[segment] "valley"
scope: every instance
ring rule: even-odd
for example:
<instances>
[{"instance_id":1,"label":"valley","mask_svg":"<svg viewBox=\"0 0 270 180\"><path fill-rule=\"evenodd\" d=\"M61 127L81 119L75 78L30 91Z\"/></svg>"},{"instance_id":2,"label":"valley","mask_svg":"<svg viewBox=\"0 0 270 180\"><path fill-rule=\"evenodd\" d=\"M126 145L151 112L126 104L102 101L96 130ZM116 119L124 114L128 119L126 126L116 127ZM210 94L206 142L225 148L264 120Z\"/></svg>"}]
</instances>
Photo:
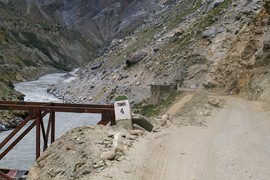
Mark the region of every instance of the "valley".
<instances>
[{"instance_id":1,"label":"valley","mask_svg":"<svg viewBox=\"0 0 270 180\"><path fill-rule=\"evenodd\" d=\"M24 95L14 90L14 83L36 79L45 74L56 72L66 72L69 80L64 79L48 87L48 93L62 99L67 103L112 104L117 96L127 95L136 118L136 113L142 114L154 127L152 133L138 127L132 130L116 127L85 126L76 128L66 133L44 153L31 169L29 179L195 179L267 179L269 154L267 141L269 136L270 70L269 44L270 40L270 1L266 0L138 0L95 0L91 1L39 0L0 0L0 100L23 100ZM10 112L0 112L0 125L11 123L15 126L21 119ZM123 146L119 149L112 149L114 135L119 133L123 139ZM102 156L108 152L116 156L109 160ZM69 159L65 159L63 155L70 154Z\"/></svg>"}]
</instances>

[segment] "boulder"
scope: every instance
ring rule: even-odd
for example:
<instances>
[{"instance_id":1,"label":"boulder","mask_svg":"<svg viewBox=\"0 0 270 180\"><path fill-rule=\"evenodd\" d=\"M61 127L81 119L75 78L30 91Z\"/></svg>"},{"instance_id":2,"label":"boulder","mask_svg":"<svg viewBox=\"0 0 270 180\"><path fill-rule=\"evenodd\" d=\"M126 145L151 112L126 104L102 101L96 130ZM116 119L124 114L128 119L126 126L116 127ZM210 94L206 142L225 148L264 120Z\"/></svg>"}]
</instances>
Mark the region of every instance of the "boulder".
<instances>
[{"instance_id":1,"label":"boulder","mask_svg":"<svg viewBox=\"0 0 270 180\"><path fill-rule=\"evenodd\" d=\"M157 133L157 132L161 132L161 128L158 126L157 126L153 128L152 132Z\"/></svg>"},{"instance_id":2,"label":"boulder","mask_svg":"<svg viewBox=\"0 0 270 180\"><path fill-rule=\"evenodd\" d=\"M169 120L169 114L164 114L161 119L161 126L165 126L166 125L168 120Z\"/></svg>"},{"instance_id":3,"label":"boulder","mask_svg":"<svg viewBox=\"0 0 270 180\"><path fill-rule=\"evenodd\" d=\"M206 88L214 88L219 85L218 84L214 79L207 79L204 83L203 81L203 86Z\"/></svg>"},{"instance_id":4,"label":"boulder","mask_svg":"<svg viewBox=\"0 0 270 180\"><path fill-rule=\"evenodd\" d=\"M136 124L146 130L150 132L151 132L154 126L150 123L148 118L138 114L137 115L133 115L132 119L132 123L135 124Z\"/></svg>"},{"instance_id":5,"label":"boulder","mask_svg":"<svg viewBox=\"0 0 270 180\"><path fill-rule=\"evenodd\" d=\"M211 114L211 110L207 109L203 112L203 116L210 116Z\"/></svg>"},{"instance_id":6,"label":"boulder","mask_svg":"<svg viewBox=\"0 0 270 180\"><path fill-rule=\"evenodd\" d=\"M113 159L117 156L116 155L115 151L108 151L106 152L102 152L100 156L101 159L104 160L115 160Z\"/></svg>"},{"instance_id":7,"label":"boulder","mask_svg":"<svg viewBox=\"0 0 270 180\"><path fill-rule=\"evenodd\" d=\"M219 107L220 101L219 99L215 98L213 99L208 99L208 103L211 105L215 107Z\"/></svg>"},{"instance_id":8,"label":"boulder","mask_svg":"<svg viewBox=\"0 0 270 180\"><path fill-rule=\"evenodd\" d=\"M0 125L0 132L3 131L7 130L5 126L1 124Z\"/></svg>"},{"instance_id":9,"label":"boulder","mask_svg":"<svg viewBox=\"0 0 270 180\"><path fill-rule=\"evenodd\" d=\"M216 35L216 29L215 28L211 28L206 30L202 33L202 38L206 38L210 39L215 37Z\"/></svg>"},{"instance_id":10,"label":"boulder","mask_svg":"<svg viewBox=\"0 0 270 180\"><path fill-rule=\"evenodd\" d=\"M137 63L141 61L147 54L147 52L140 50L142 51L138 51L131 55L127 57L126 62L127 65L129 66Z\"/></svg>"},{"instance_id":11,"label":"boulder","mask_svg":"<svg viewBox=\"0 0 270 180\"><path fill-rule=\"evenodd\" d=\"M213 3L213 7L217 7L218 6L225 1L223 0L215 0Z\"/></svg>"},{"instance_id":12,"label":"boulder","mask_svg":"<svg viewBox=\"0 0 270 180\"><path fill-rule=\"evenodd\" d=\"M130 134L133 135L141 136L145 133L144 132L143 130L136 129L138 130L134 130L130 131Z\"/></svg>"},{"instance_id":13,"label":"boulder","mask_svg":"<svg viewBox=\"0 0 270 180\"><path fill-rule=\"evenodd\" d=\"M91 70L94 70L100 68L102 66L103 62L99 62L95 64L94 63L91 67Z\"/></svg>"},{"instance_id":14,"label":"boulder","mask_svg":"<svg viewBox=\"0 0 270 180\"><path fill-rule=\"evenodd\" d=\"M110 45L110 48L113 48L119 45L120 42L119 39L113 39ZM122 41L121 40L121 42L122 42Z\"/></svg>"}]
</instances>

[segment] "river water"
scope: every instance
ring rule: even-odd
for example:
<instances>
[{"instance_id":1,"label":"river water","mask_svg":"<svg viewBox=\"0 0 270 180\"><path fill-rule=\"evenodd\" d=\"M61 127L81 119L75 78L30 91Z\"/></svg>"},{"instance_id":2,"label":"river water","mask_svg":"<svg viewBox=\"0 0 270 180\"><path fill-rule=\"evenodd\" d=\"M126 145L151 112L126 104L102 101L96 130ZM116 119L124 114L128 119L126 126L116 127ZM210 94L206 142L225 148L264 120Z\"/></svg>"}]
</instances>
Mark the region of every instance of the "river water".
<instances>
[{"instance_id":1,"label":"river water","mask_svg":"<svg viewBox=\"0 0 270 180\"><path fill-rule=\"evenodd\" d=\"M31 167L35 160L35 141L36 143L35 135L36 137L35 127L0 161L0 168L20 169L27 170ZM25 101L44 102L62 102L60 100L51 95L47 93L47 89L49 85L57 83L61 80L64 80L63 76L66 74L60 73L55 73L53 74L49 74L42 77L35 81L25 82L15 84L15 89L25 95ZM95 124L99 121L101 115L95 114L87 114L65 113L56 113L56 138L60 137L64 133L69 130L76 127ZM1 133L0 134L0 141L1 141L12 131L6 131ZM47 122L47 117L43 119ZM41 144L43 143L41 140Z\"/></svg>"}]
</instances>

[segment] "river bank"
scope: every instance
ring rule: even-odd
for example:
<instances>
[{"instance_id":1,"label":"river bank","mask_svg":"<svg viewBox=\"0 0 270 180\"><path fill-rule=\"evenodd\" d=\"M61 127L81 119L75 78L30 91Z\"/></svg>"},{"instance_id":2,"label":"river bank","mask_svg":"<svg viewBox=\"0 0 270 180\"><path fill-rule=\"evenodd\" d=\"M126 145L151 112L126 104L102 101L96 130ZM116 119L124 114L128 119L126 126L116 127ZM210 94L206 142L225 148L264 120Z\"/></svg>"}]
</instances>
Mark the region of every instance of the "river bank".
<instances>
[{"instance_id":1,"label":"river bank","mask_svg":"<svg viewBox=\"0 0 270 180\"><path fill-rule=\"evenodd\" d=\"M27 81L23 80L23 81L18 83L14 83L13 86L14 91L21 95L22 96L24 101L49 102L56 102L60 100L56 98L55 97L47 94L46 90L50 84L55 83L56 83L62 79L64 79L62 77L67 73L52 73L54 74L41 75L35 80L31 81ZM0 133L4 131L5 131L16 128L17 126L23 119L22 117L24 114L23 112L15 111L12 112L8 111L1 110L0 127ZM13 99L17 102L19 100Z\"/></svg>"},{"instance_id":2,"label":"river bank","mask_svg":"<svg viewBox=\"0 0 270 180\"><path fill-rule=\"evenodd\" d=\"M20 68L16 66L0 65L0 100L7 101L21 101L25 100L25 94L16 89L17 85L20 86L19 84L22 83L26 83L30 81L38 81L39 78L41 78L47 74L50 74L61 73L65 74L66 72L52 68L38 68L32 67L24 68ZM25 114L19 111L7 111L1 110L0 113L0 133L7 130L14 129L21 121L24 116L25 118Z\"/></svg>"},{"instance_id":3,"label":"river bank","mask_svg":"<svg viewBox=\"0 0 270 180\"><path fill-rule=\"evenodd\" d=\"M63 101L52 95L47 93L47 89L51 84L55 84L64 79L73 78L71 77L65 77L66 73L54 73L45 75L34 81L24 82L19 83L15 84L15 89L21 93L25 94L25 101L32 101L41 102L39 101L48 102L59 102ZM29 169L35 160L35 128L30 133L26 135L24 139L16 145L14 149L6 156L0 161L0 167L4 168L19 169ZM63 113L56 113L56 138L58 138L65 132L73 128L81 126L88 125L96 124L100 119L100 115L92 114L85 114ZM9 130L1 133L0 138L0 142L12 131L5 127L5 130ZM46 116L44 119L45 123L47 122ZM25 129L23 127L22 131ZM16 127L16 125L13 126Z\"/></svg>"}]
</instances>

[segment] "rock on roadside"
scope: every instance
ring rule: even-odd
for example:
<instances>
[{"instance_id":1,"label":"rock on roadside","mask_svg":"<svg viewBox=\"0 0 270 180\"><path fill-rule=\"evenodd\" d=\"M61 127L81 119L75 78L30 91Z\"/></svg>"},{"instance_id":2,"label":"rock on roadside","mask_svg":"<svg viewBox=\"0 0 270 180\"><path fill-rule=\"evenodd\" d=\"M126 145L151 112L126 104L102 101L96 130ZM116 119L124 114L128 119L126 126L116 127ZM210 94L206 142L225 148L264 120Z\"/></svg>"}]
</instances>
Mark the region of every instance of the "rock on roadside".
<instances>
[{"instance_id":1,"label":"rock on roadside","mask_svg":"<svg viewBox=\"0 0 270 180\"><path fill-rule=\"evenodd\" d=\"M97 125L97 126L82 127L74 129L66 133L51 145L32 166L27 177L28 180L46 180L50 179L54 180L63 179L91 179L92 175L97 173L111 166L114 162L118 162L124 159L125 153L132 145L145 131L135 130L138 135L133 135L129 131L116 126L110 127Z\"/></svg>"}]
</instances>

